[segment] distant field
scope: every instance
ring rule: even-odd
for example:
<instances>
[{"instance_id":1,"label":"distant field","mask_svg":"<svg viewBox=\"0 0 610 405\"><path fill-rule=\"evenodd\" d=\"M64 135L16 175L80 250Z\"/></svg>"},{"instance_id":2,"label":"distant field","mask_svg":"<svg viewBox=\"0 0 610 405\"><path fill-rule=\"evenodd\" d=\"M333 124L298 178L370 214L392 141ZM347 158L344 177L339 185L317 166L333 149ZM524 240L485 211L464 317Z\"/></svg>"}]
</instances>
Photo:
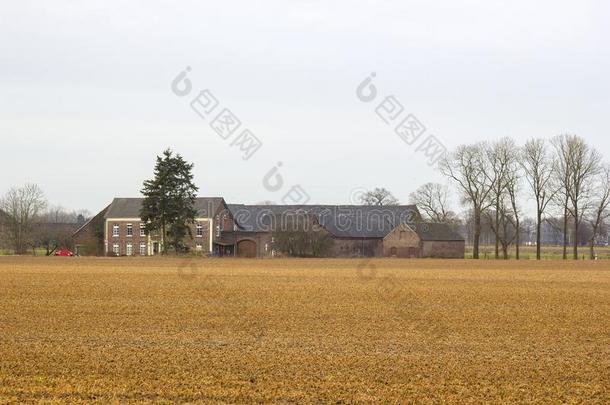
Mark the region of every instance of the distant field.
<instances>
[{"instance_id":1,"label":"distant field","mask_svg":"<svg viewBox=\"0 0 610 405\"><path fill-rule=\"evenodd\" d=\"M30 250L27 255L30 256L46 256L46 250L44 249L35 249L34 251ZM14 251L9 249L0 249L0 256L3 256L14 255Z\"/></svg>"},{"instance_id":2,"label":"distant field","mask_svg":"<svg viewBox=\"0 0 610 405\"><path fill-rule=\"evenodd\" d=\"M0 403L45 402L280 402L284 403L325 402L478 403L487 402L610 403L610 267L607 262L427 260L212 260L80 258L28 258L0 257Z\"/></svg>"},{"instance_id":3,"label":"distant field","mask_svg":"<svg viewBox=\"0 0 610 405\"><path fill-rule=\"evenodd\" d=\"M545 260L561 260L563 250L562 246L543 246L541 249L541 258ZM530 259L535 260L536 258L536 246L520 246L520 258L526 260ZM480 259L494 259L494 254L495 250L494 246L480 246ZM595 247L595 252L597 255L599 260L610 260L610 247L605 246L603 247ZM579 254L579 259L589 260L589 248L584 246L578 248ZM472 258L472 246L466 246L466 258ZM515 255L514 245L509 251L510 259L514 259ZM568 246L568 256L571 260L572 254L572 247ZM500 250L500 254L502 257L501 248Z\"/></svg>"},{"instance_id":4,"label":"distant field","mask_svg":"<svg viewBox=\"0 0 610 405\"><path fill-rule=\"evenodd\" d=\"M562 246L543 246L541 251L543 260L558 260L562 259ZM532 260L536 258L536 253L535 246L521 246L520 251L520 258L526 260ZM494 246L480 246L480 259L494 259ZM599 260L610 260L610 247L596 247L595 250ZM589 260L589 251L588 247L579 247L579 258ZM466 246L466 253L465 258L472 259L472 246ZM46 250L44 249L36 249L35 256L46 256ZM13 255L13 251L0 249L0 256L7 255ZM515 252L513 246L509 251L510 259L514 259ZM569 259L572 253L571 247L568 247ZM29 252L28 255L33 257L33 253Z\"/></svg>"}]
</instances>

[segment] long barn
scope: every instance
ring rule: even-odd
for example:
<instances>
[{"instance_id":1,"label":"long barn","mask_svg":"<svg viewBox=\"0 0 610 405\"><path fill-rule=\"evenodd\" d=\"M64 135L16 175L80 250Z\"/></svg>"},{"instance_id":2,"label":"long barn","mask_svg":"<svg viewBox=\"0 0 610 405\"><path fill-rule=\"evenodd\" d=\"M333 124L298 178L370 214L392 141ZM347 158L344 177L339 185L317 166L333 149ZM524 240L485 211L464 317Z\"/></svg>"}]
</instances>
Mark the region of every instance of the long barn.
<instances>
[{"instance_id":1,"label":"long barn","mask_svg":"<svg viewBox=\"0 0 610 405\"><path fill-rule=\"evenodd\" d=\"M272 257L280 254L274 247L276 230L296 217L306 217L332 240L332 245L326 255L333 257L391 257L414 258L432 257L447 258L464 258L465 240L446 223L424 223L415 205L382 206L340 205L261 205L227 204L222 197L206 198L197 198L195 206L197 213L194 223L190 225L191 235L183 241L189 250L202 254L220 256L259 257ZM77 254L101 254L111 256L145 256L158 254L162 241L158 232L147 232L139 214L143 198L115 198L112 203L77 231L74 236Z\"/></svg>"}]
</instances>

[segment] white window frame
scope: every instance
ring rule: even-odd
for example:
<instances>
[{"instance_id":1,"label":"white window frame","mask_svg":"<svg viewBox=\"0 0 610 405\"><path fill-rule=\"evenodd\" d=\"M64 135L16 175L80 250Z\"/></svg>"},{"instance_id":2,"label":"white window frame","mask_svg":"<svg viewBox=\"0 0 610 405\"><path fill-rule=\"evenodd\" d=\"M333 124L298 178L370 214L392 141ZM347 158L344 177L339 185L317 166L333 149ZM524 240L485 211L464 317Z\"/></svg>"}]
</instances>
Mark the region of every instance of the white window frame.
<instances>
[{"instance_id":1,"label":"white window frame","mask_svg":"<svg viewBox=\"0 0 610 405\"><path fill-rule=\"evenodd\" d=\"M126 226L126 237L133 237L133 224L131 223L127 223Z\"/></svg>"},{"instance_id":2,"label":"white window frame","mask_svg":"<svg viewBox=\"0 0 610 405\"><path fill-rule=\"evenodd\" d=\"M140 236L143 237L147 236L146 233L146 223L142 222L140 224Z\"/></svg>"},{"instance_id":3,"label":"white window frame","mask_svg":"<svg viewBox=\"0 0 610 405\"><path fill-rule=\"evenodd\" d=\"M202 238L204 233L203 224L199 223L196 223L196 237L198 238Z\"/></svg>"},{"instance_id":4,"label":"white window frame","mask_svg":"<svg viewBox=\"0 0 610 405\"><path fill-rule=\"evenodd\" d=\"M114 243L113 246L112 251L114 255L119 256L120 254L120 245L118 243Z\"/></svg>"},{"instance_id":5,"label":"white window frame","mask_svg":"<svg viewBox=\"0 0 610 405\"><path fill-rule=\"evenodd\" d=\"M140 255L142 256L146 256L147 254L147 244L144 242L140 242L139 251Z\"/></svg>"},{"instance_id":6,"label":"white window frame","mask_svg":"<svg viewBox=\"0 0 610 405\"><path fill-rule=\"evenodd\" d=\"M118 224L113 224L112 235L114 237L119 237L120 233L120 225Z\"/></svg>"},{"instance_id":7,"label":"white window frame","mask_svg":"<svg viewBox=\"0 0 610 405\"><path fill-rule=\"evenodd\" d=\"M128 256L132 256L133 254L133 244L130 242L129 241L126 245L126 255Z\"/></svg>"},{"instance_id":8,"label":"white window frame","mask_svg":"<svg viewBox=\"0 0 610 405\"><path fill-rule=\"evenodd\" d=\"M195 244L195 250L198 251L202 251L203 249L203 244L201 242L197 241Z\"/></svg>"}]
</instances>

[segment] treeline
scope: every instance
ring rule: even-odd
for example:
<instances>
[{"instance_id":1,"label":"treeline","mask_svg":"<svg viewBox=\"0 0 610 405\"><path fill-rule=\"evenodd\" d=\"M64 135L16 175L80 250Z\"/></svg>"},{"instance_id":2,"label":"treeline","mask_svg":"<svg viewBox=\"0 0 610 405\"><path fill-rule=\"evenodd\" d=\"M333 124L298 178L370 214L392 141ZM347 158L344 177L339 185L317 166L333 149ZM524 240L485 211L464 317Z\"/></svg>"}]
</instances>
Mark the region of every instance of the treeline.
<instances>
[{"instance_id":1,"label":"treeline","mask_svg":"<svg viewBox=\"0 0 610 405\"><path fill-rule=\"evenodd\" d=\"M0 200L0 248L11 251L16 254L24 254L37 249L45 249L45 254L49 255L58 249L69 249L73 248L72 234L79 226L85 223L90 215L87 210L75 211L69 211L60 206L50 205L40 187L34 184L27 184L22 187L11 188Z\"/></svg>"},{"instance_id":2,"label":"treeline","mask_svg":"<svg viewBox=\"0 0 610 405\"><path fill-rule=\"evenodd\" d=\"M610 212L610 165L602 160L602 155L582 138L575 135L560 135L549 140L533 139L520 146L508 137L492 142L481 142L460 146L446 155L439 165L440 172L449 178L459 193L461 201L469 213L460 222L467 224L472 236L473 258L479 258L480 242L484 224L493 232L496 258L501 256L508 259L508 249L513 246L518 260L524 223L524 206L527 199L533 200L535 212L534 222L537 260L541 257L543 223L550 224L562 233L563 258L568 259L570 245L572 258L578 260L578 247L588 243L590 258L594 259L596 242L602 234L606 234ZM411 200L429 220L444 222L455 222L461 220L448 207L448 189L441 184L427 183L411 195Z\"/></svg>"}]
</instances>

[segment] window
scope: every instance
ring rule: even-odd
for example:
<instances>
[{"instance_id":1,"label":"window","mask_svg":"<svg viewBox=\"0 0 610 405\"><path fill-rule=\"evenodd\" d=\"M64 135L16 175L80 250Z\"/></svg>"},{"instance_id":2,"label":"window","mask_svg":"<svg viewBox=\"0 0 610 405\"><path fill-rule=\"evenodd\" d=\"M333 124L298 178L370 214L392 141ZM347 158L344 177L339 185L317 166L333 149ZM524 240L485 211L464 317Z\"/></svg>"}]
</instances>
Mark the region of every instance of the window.
<instances>
[{"instance_id":1,"label":"window","mask_svg":"<svg viewBox=\"0 0 610 405\"><path fill-rule=\"evenodd\" d=\"M133 225L130 223L129 222L126 226L126 236L128 237L132 237L133 235Z\"/></svg>"},{"instance_id":2,"label":"window","mask_svg":"<svg viewBox=\"0 0 610 405\"><path fill-rule=\"evenodd\" d=\"M118 237L119 235L119 226L118 224L114 224L113 226L113 230L112 235L114 237Z\"/></svg>"},{"instance_id":3,"label":"window","mask_svg":"<svg viewBox=\"0 0 610 405\"><path fill-rule=\"evenodd\" d=\"M127 256L131 256L133 252L133 247L132 243L127 243L126 248L126 254Z\"/></svg>"},{"instance_id":4,"label":"window","mask_svg":"<svg viewBox=\"0 0 610 405\"><path fill-rule=\"evenodd\" d=\"M147 254L147 246L145 242L141 242L140 244L140 248L139 248L141 257L142 256L146 256Z\"/></svg>"},{"instance_id":5,"label":"window","mask_svg":"<svg viewBox=\"0 0 610 405\"><path fill-rule=\"evenodd\" d=\"M146 224L143 222L141 222L140 225L140 236L142 237L146 236Z\"/></svg>"},{"instance_id":6,"label":"window","mask_svg":"<svg viewBox=\"0 0 610 405\"><path fill-rule=\"evenodd\" d=\"M203 246L201 242L196 242L196 251L201 251L203 248Z\"/></svg>"},{"instance_id":7,"label":"window","mask_svg":"<svg viewBox=\"0 0 610 405\"><path fill-rule=\"evenodd\" d=\"M196 237L203 237L203 225L199 223L197 223L196 226Z\"/></svg>"},{"instance_id":8,"label":"window","mask_svg":"<svg viewBox=\"0 0 610 405\"><path fill-rule=\"evenodd\" d=\"M118 256L120 254L119 245L118 243L114 243L113 245L113 249L112 250L114 255Z\"/></svg>"}]
</instances>

